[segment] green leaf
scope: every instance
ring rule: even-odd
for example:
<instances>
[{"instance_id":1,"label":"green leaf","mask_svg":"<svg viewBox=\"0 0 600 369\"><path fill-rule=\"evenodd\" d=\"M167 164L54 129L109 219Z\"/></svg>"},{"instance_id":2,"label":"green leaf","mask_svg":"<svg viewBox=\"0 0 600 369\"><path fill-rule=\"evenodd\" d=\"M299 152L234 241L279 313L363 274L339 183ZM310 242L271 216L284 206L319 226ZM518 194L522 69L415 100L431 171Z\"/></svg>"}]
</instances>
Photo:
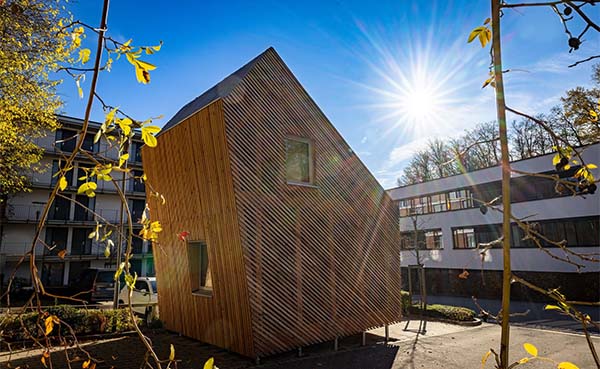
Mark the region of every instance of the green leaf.
<instances>
[{"instance_id":1,"label":"green leaf","mask_svg":"<svg viewBox=\"0 0 600 369\"><path fill-rule=\"evenodd\" d=\"M526 352L535 357L539 356L538 355L538 351L537 348L533 345L529 343L525 343L523 346Z\"/></svg>"}]
</instances>

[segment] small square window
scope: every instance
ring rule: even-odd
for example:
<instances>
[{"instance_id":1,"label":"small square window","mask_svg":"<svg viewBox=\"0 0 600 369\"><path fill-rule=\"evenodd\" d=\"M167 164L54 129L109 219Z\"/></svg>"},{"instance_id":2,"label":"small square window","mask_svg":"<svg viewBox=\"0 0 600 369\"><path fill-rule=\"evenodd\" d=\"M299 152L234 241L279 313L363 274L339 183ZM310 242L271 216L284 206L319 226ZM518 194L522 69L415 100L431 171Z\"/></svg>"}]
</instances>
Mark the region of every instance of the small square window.
<instances>
[{"instance_id":1,"label":"small square window","mask_svg":"<svg viewBox=\"0 0 600 369\"><path fill-rule=\"evenodd\" d=\"M206 243L199 241L192 242L189 242L189 246L188 250L189 258L190 278L192 293L210 296L212 295L212 281L208 257L207 247Z\"/></svg>"},{"instance_id":2,"label":"small square window","mask_svg":"<svg viewBox=\"0 0 600 369\"><path fill-rule=\"evenodd\" d=\"M312 147L310 140L298 138L288 138L286 141L286 180L290 183L311 184L313 180Z\"/></svg>"}]
</instances>

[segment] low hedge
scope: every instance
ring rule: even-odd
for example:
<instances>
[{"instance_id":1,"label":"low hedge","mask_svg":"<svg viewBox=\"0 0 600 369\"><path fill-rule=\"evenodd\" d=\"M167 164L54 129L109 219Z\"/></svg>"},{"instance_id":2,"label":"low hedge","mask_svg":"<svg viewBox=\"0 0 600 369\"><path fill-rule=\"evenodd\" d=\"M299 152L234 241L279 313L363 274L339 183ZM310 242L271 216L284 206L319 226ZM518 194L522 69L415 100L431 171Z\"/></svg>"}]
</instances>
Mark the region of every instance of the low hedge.
<instances>
[{"instance_id":1,"label":"low hedge","mask_svg":"<svg viewBox=\"0 0 600 369\"><path fill-rule=\"evenodd\" d=\"M46 314L40 314L37 312L32 312L19 315L15 314L7 314L0 317L0 333L3 339L7 341L16 341L27 340L28 336L21 325L21 320L32 336L39 338L44 337L44 331L45 327L44 322L47 317L53 315L59 318L60 321L69 325L73 330L77 336L81 336L98 334L117 333L133 330L134 325L126 309L118 309L114 310L110 309L103 310L95 309L85 309L68 306L59 306L49 307L45 309ZM49 336L70 335L70 332L65 324L55 324L53 329Z\"/></svg>"},{"instance_id":2,"label":"low hedge","mask_svg":"<svg viewBox=\"0 0 600 369\"><path fill-rule=\"evenodd\" d=\"M401 294L402 314L405 316L409 314L410 312L411 301L410 300L410 295L408 291L401 290Z\"/></svg>"},{"instance_id":3,"label":"low hedge","mask_svg":"<svg viewBox=\"0 0 600 369\"><path fill-rule=\"evenodd\" d=\"M459 307L444 305L437 304L427 305L426 311L422 311L419 306L415 304L410 307L410 312L415 315L423 313L423 315L435 318L446 319L457 321L473 321L476 315L474 310L469 309L464 307Z\"/></svg>"}]
</instances>

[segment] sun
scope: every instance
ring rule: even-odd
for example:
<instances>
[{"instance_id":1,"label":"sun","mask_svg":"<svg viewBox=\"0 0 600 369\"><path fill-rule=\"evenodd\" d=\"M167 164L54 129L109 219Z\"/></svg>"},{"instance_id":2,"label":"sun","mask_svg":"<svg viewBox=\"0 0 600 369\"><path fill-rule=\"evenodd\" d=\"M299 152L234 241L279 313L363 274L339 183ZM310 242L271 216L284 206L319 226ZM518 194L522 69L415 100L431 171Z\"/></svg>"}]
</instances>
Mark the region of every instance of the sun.
<instances>
[{"instance_id":1,"label":"sun","mask_svg":"<svg viewBox=\"0 0 600 369\"><path fill-rule=\"evenodd\" d=\"M440 101L438 92L430 88L424 84L418 84L414 86L409 86L406 92L398 96L398 103L401 114L405 115L408 120L418 124L425 124L432 111L439 110L438 101Z\"/></svg>"}]
</instances>

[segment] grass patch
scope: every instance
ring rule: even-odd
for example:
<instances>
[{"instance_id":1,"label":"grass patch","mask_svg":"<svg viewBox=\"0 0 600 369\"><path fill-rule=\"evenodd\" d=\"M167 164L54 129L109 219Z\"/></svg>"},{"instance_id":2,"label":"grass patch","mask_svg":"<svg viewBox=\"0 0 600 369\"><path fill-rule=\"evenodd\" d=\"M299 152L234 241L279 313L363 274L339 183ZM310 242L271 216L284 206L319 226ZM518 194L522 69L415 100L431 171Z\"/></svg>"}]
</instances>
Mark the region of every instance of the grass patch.
<instances>
[{"instance_id":1,"label":"grass patch","mask_svg":"<svg viewBox=\"0 0 600 369\"><path fill-rule=\"evenodd\" d=\"M5 314L0 317L0 332L4 340L13 342L30 339L29 335L39 339L44 337L45 319L49 316L54 315L71 327L77 336L81 336L98 334L117 333L134 330L134 326L127 310L123 309L112 310L86 309L58 305L46 309L47 315L43 315L36 312L32 312L19 315L15 314ZM51 337L66 336L70 335L70 331L65 324L56 324L49 336Z\"/></svg>"}]
</instances>

